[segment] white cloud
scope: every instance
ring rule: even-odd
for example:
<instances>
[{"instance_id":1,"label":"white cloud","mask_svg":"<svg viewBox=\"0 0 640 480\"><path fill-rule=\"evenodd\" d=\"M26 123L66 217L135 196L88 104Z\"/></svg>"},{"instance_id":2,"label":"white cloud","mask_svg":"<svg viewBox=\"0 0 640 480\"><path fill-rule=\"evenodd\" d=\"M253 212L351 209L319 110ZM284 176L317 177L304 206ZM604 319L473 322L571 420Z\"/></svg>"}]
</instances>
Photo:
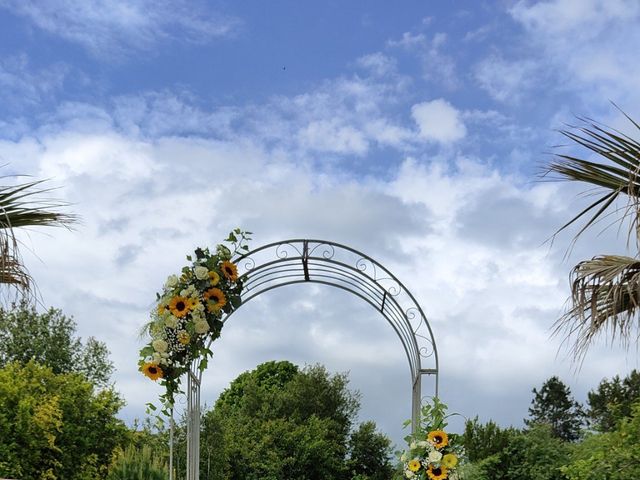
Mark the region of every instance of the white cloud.
<instances>
[{"instance_id":1,"label":"white cloud","mask_svg":"<svg viewBox=\"0 0 640 480\"><path fill-rule=\"evenodd\" d=\"M0 96L2 103L22 107L34 104L62 89L65 80L70 70L66 65L59 63L51 65L50 67L36 70L30 64L28 57L23 54L7 57L0 61Z\"/></svg>"},{"instance_id":2,"label":"white cloud","mask_svg":"<svg viewBox=\"0 0 640 480\"><path fill-rule=\"evenodd\" d=\"M461 118L460 112L448 102L443 99L437 99L432 101L415 104L411 110L412 116L418 127L420 137L426 140L447 144L457 141L465 137L466 133L466 128Z\"/></svg>"},{"instance_id":3,"label":"white cloud","mask_svg":"<svg viewBox=\"0 0 640 480\"><path fill-rule=\"evenodd\" d=\"M396 63L395 59L377 51L376 53L365 55L356 60L356 65L373 73L378 76L383 76L395 73L396 71Z\"/></svg>"},{"instance_id":4,"label":"white cloud","mask_svg":"<svg viewBox=\"0 0 640 480\"><path fill-rule=\"evenodd\" d=\"M206 42L214 38L229 35L238 24L238 20L209 13L198 4L187 0L172 1L158 0L109 0L98 2L88 2L80 0L55 0L46 2L10 0L0 0L0 6L28 19L42 30L80 45L98 57L118 55L134 50L148 50L168 39L179 39L197 43Z\"/></svg>"},{"instance_id":5,"label":"white cloud","mask_svg":"<svg viewBox=\"0 0 640 480\"><path fill-rule=\"evenodd\" d=\"M493 55L484 59L476 66L474 74L476 79L481 87L485 90L495 99L501 102L519 103L523 98L528 98L528 94L535 87L540 87L540 77L539 68L535 61L528 60L508 61L499 56Z\"/></svg>"}]
</instances>

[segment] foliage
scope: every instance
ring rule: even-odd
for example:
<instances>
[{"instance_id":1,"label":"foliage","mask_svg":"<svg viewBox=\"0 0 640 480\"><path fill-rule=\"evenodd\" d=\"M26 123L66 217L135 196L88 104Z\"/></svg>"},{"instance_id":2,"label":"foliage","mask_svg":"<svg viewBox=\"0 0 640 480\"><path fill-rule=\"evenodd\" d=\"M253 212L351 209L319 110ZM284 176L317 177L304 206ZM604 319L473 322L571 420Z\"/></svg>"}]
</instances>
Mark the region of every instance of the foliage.
<instances>
[{"instance_id":1,"label":"foliage","mask_svg":"<svg viewBox=\"0 0 640 480\"><path fill-rule=\"evenodd\" d=\"M538 424L544 424L549 425L554 436L566 441L574 441L580 438L582 426L584 422L584 413L580 404L573 399L569 388L558 377L554 376L545 382L539 392L535 387L532 391L534 395L529 410L530 419L525 419L525 425L532 426Z\"/></svg>"},{"instance_id":2,"label":"foliage","mask_svg":"<svg viewBox=\"0 0 640 480\"><path fill-rule=\"evenodd\" d=\"M611 432L587 436L582 443L575 448L569 464L561 469L569 480L590 480L594 478L601 478L609 480L627 480L640 478L640 401L633 406L631 417L622 419L617 429Z\"/></svg>"},{"instance_id":3,"label":"foliage","mask_svg":"<svg viewBox=\"0 0 640 480\"><path fill-rule=\"evenodd\" d=\"M95 390L94 386L81 375L73 373L55 374L51 368L30 361L24 365L14 362L0 368L0 477L34 479L92 480L98 478L104 478L114 450L125 439L126 427L115 416L124 403L112 389Z\"/></svg>"},{"instance_id":4,"label":"foliage","mask_svg":"<svg viewBox=\"0 0 640 480\"><path fill-rule=\"evenodd\" d=\"M348 380L345 374L330 375L323 366L316 365L301 369L287 361L263 363L254 370L240 375L221 395L211 410L205 414L201 446L201 479L270 480L304 479L345 480L358 477L374 479L383 478L380 473L390 471L388 452L389 440L375 430L375 424L368 422L350 434L351 428L359 407L358 395L348 390Z\"/></svg>"},{"instance_id":5,"label":"foliage","mask_svg":"<svg viewBox=\"0 0 640 480\"><path fill-rule=\"evenodd\" d=\"M50 367L54 373L83 373L91 382L102 386L106 385L113 370L113 364L108 358L109 353L105 345L91 336L83 346L81 339L75 336L76 325L72 318L66 317L60 310L52 308L43 313L38 313L34 307L22 302L9 310L0 307L0 368L14 361L24 364L32 360Z\"/></svg>"},{"instance_id":6,"label":"foliage","mask_svg":"<svg viewBox=\"0 0 640 480\"><path fill-rule=\"evenodd\" d=\"M145 327L151 338L148 344L140 350L139 369L152 380L159 380L165 391L161 398L166 416L173 409L175 393L180 392L181 377L189 370L192 362L197 360L201 371L206 368L208 359L212 354L208 344L219 337L223 324L222 317L240 306L243 283L238 277L236 265L231 260L233 256L248 251L247 242L251 233L235 229L225 241L232 245L233 251L223 244L216 245L215 253L199 248L195 249L195 258L187 256L190 265L183 267L180 276L170 275L165 283L162 293L157 295L157 304L151 313L152 321Z\"/></svg>"},{"instance_id":7,"label":"foliage","mask_svg":"<svg viewBox=\"0 0 640 480\"><path fill-rule=\"evenodd\" d=\"M564 478L560 471L561 466L567 463L569 456L570 445L555 436L550 426L540 424L534 426L526 432L522 432L512 437L507 446L500 452L490 456L478 463L473 478L475 480L558 480Z\"/></svg>"},{"instance_id":8,"label":"foliage","mask_svg":"<svg viewBox=\"0 0 640 480\"><path fill-rule=\"evenodd\" d=\"M366 480L388 480L393 474L393 468L389 460L391 453L391 442L388 437L376 431L376 422L368 421L361 424L356 430L351 433L349 441L349 458L347 462L347 469L354 475L353 479Z\"/></svg>"},{"instance_id":9,"label":"foliage","mask_svg":"<svg viewBox=\"0 0 640 480\"><path fill-rule=\"evenodd\" d=\"M640 141L615 130L586 119L582 119L582 126L560 132L574 143L597 155L596 159L585 159L566 154L557 154L548 167L548 173L558 179L586 184L602 194L563 226L559 231L583 218L589 218L581 229L575 239L587 229L612 214L623 212L616 222L622 225L629 224L629 236L640 242ZM610 334L613 341L617 336L625 345L635 336L632 331L637 330L640 292L640 263L636 257L613 255L600 255L575 265L571 273L571 305L566 314L556 322L556 333L565 332L567 340L572 342L572 350L576 358L582 357L593 340L601 333ZM621 208L615 203L620 197L627 202L627 208ZM634 128L640 130L640 126L627 116Z\"/></svg>"},{"instance_id":10,"label":"foliage","mask_svg":"<svg viewBox=\"0 0 640 480\"><path fill-rule=\"evenodd\" d=\"M593 426L600 432L610 432L614 430L619 422L623 419L631 416L633 403L640 400L640 372L633 370L628 376L621 380L619 376L615 376L611 381L605 379L601 381L597 389L588 393L588 402L589 406L588 415Z\"/></svg>"},{"instance_id":11,"label":"foliage","mask_svg":"<svg viewBox=\"0 0 640 480\"><path fill-rule=\"evenodd\" d=\"M123 451L118 452L109 470L107 480L164 480L168 479L168 468L165 462L157 456L155 452L150 447L146 446L139 448L129 446Z\"/></svg>"},{"instance_id":12,"label":"foliage","mask_svg":"<svg viewBox=\"0 0 640 480\"><path fill-rule=\"evenodd\" d=\"M33 281L22 261L19 251L19 243L15 236L14 229L27 227L56 226L63 226L67 227L78 220L74 215L62 214L57 210L66 204L46 198L42 195L51 191L41 187L44 181L40 181L31 181L9 186L0 186L0 284L14 288L23 300L27 300L33 291Z\"/></svg>"},{"instance_id":13,"label":"foliage","mask_svg":"<svg viewBox=\"0 0 640 480\"><path fill-rule=\"evenodd\" d=\"M406 436L405 440L408 444L408 449L401 454L402 469L400 477L412 478L424 480L442 480L446 479L457 480L461 477L459 468L463 466L464 451L459 441L459 437L454 434L448 434L445 430L448 424L447 406L436 397L429 403L425 403L422 407L419 421L411 435ZM406 421L405 427L409 425L412 421Z\"/></svg>"},{"instance_id":14,"label":"foliage","mask_svg":"<svg viewBox=\"0 0 640 480\"><path fill-rule=\"evenodd\" d=\"M465 421L465 429L461 439L465 449L466 456L470 462L476 462L483 459L500 452L509 445L515 436L519 434L518 430L512 427L501 429L495 422L490 421L485 424L481 424L477 416L472 420Z\"/></svg>"}]
</instances>

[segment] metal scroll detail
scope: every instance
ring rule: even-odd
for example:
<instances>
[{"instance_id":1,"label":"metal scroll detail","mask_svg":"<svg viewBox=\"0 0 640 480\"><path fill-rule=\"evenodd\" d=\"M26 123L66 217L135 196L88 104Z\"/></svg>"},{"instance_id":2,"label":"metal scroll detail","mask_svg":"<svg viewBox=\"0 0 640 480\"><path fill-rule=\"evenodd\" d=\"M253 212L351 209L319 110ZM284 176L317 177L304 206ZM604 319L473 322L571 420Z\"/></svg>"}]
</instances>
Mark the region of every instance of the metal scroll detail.
<instances>
[{"instance_id":1,"label":"metal scroll detail","mask_svg":"<svg viewBox=\"0 0 640 480\"><path fill-rule=\"evenodd\" d=\"M387 320L401 341L409 363L412 383L412 422L414 429L419 419L423 377L428 376L433 382L433 394L438 397L438 358L436 345L432 330L423 311L409 290L385 267L370 257L347 246L328 241L301 239L294 239L264 245L235 260L240 278L244 285L242 297L244 304L264 293L283 286L308 282L332 286L352 293L372 306ZM187 480L198 479L199 461L200 407L200 391L201 371L195 363L189 375L187 390L188 447ZM227 321L232 314L222 320Z\"/></svg>"}]
</instances>

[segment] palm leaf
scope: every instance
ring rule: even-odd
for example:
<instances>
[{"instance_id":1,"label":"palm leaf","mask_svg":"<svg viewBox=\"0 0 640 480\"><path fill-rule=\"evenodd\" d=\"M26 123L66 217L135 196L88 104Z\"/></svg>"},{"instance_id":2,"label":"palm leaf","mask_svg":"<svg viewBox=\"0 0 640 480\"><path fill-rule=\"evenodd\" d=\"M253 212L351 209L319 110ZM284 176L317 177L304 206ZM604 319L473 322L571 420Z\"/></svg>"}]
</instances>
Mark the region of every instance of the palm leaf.
<instances>
[{"instance_id":1,"label":"palm leaf","mask_svg":"<svg viewBox=\"0 0 640 480\"><path fill-rule=\"evenodd\" d=\"M40 180L5 186L0 186L0 284L7 288L2 289L4 294L3 300L7 303L16 300L18 295L25 298L32 294L34 289L34 282L22 260L19 247L20 243L16 237L14 228L61 226L68 228L78 220L76 216L60 212L59 209L67 205L51 199L46 196L52 189L42 187L44 181ZM10 293L17 294L12 297Z\"/></svg>"},{"instance_id":2,"label":"palm leaf","mask_svg":"<svg viewBox=\"0 0 640 480\"><path fill-rule=\"evenodd\" d=\"M601 333L609 333L613 342L617 338L627 346L634 330L638 330L638 321L637 312L640 305L640 259L625 256L603 255L578 263L571 272L571 307L554 325L554 334L564 333L566 340L572 343L572 352L575 358L582 358L593 340Z\"/></svg>"}]
</instances>

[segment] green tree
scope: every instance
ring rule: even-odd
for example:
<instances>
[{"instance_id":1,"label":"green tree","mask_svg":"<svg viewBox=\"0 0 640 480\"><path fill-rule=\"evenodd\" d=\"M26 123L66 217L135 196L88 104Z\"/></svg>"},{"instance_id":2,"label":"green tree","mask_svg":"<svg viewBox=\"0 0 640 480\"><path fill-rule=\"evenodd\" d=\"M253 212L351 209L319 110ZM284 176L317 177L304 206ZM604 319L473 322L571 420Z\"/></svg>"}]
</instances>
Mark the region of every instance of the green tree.
<instances>
[{"instance_id":1,"label":"green tree","mask_svg":"<svg viewBox=\"0 0 640 480\"><path fill-rule=\"evenodd\" d=\"M582 125L560 132L573 143L586 149L588 154L596 153L596 158L581 158L570 153L556 155L549 165L546 174L550 178L582 183L588 186L590 194L602 193L584 209L562 227L557 233L584 218L586 222L579 231L574 241L587 229L605 218L610 223L609 215L618 215L617 222L621 227L628 226L629 240L640 241L640 141L618 131L585 119L581 119ZM607 255L597 256L579 263L572 269L570 307L566 313L556 324L555 333L565 333L575 357L579 359L586 353L591 342L600 334L611 335L612 342L617 336L627 347L631 339L638 339L638 314L640 306L640 263L637 256ZM627 116L635 130L640 130L640 125ZM625 201L627 208L622 207L617 200Z\"/></svg>"},{"instance_id":2,"label":"green tree","mask_svg":"<svg viewBox=\"0 0 640 480\"><path fill-rule=\"evenodd\" d=\"M515 436L519 434L518 430L512 427L504 429L499 427L495 422L490 421L485 424L481 424L477 416L472 420L465 421L465 429L461 439L464 446L467 457L470 462L477 462L490 456L498 453L508 446L510 442Z\"/></svg>"},{"instance_id":3,"label":"green tree","mask_svg":"<svg viewBox=\"0 0 640 480\"><path fill-rule=\"evenodd\" d=\"M588 402L589 408L587 413L592 424L596 430L603 432L609 432L613 431L622 419L630 417L632 413L632 405L636 402L640 400L640 372L633 370L628 376L621 380L619 376L614 376L611 382L605 379L601 381L597 389L593 390L588 393Z\"/></svg>"},{"instance_id":4,"label":"green tree","mask_svg":"<svg viewBox=\"0 0 640 480\"><path fill-rule=\"evenodd\" d=\"M554 436L566 441L574 441L579 439L581 434L581 428L584 422L584 415L581 405L573 399L570 390L557 376L553 376L545 382L539 392L535 387L532 391L534 395L529 410L530 419L525 419L525 425L532 426L538 424L545 424L550 426Z\"/></svg>"},{"instance_id":5,"label":"green tree","mask_svg":"<svg viewBox=\"0 0 640 480\"><path fill-rule=\"evenodd\" d=\"M570 445L555 436L549 425L538 424L533 426L528 431L519 433L513 437L502 451L479 462L474 470L474 480L559 480L565 478L561 473L561 467L567 463L569 458Z\"/></svg>"},{"instance_id":6,"label":"green tree","mask_svg":"<svg viewBox=\"0 0 640 480\"><path fill-rule=\"evenodd\" d=\"M26 300L33 289L33 281L22 261L14 229L18 228L52 226L68 226L77 221L76 216L60 213L58 209L67 205L44 197L51 189L42 188L43 181L31 181L12 185L0 186L0 284L12 287Z\"/></svg>"},{"instance_id":7,"label":"green tree","mask_svg":"<svg viewBox=\"0 0 640 480\"><path fill-rule=\"evenodd\" d=\"M562 471L569 480L590 480L596 478L611 480L627 480L640 478L640 401L632 407L632 412L630 417L622 419L615 430L606 433L590 435L575 448L567 465L563 467Z\"/></svg>"},{"instance_id":8,"label":"green tree","mask_svg":"<svg viewBox=\"0 0 640 480\"><path fill-rule=\"evenodd\" d=\"M257 480L318 479L348 479L356 475L378 478L372 466L379 464L385 473L388 466L387 450L384 436L375 432L374 424L366 424L350 434L359 406L359 396L348 389L348 380L345 374L330 375L324 367L316 365L301 370L288 361L262 363L255 370L241 374L221 395L212 409L204 417L204 430L202 435L213 448L205 444L201 445L201 466L202 478L209 479ZM364 456L370 464L361 465ZM373 459L376 452L384 458Z\"/></svg>"},{"instance_id":9,"label":"green tree","mask_svg":"<svg viewBox=\"0 0 640 480\"><path fill-rule=\"evenodd\" d=\"M347 463L347 469L352 475L360 480L387 480L391 478L394 472L394 468L390 461L392 453L391 442L387 436L376 431L376 424L372 421L362 422L358 428L351 433L349 441L349 457Z\"/></svg>"},{"instance_id":10,"label":"green tree","mask_svg":"<svg viewBox=\"0 0 640 480\"><path fill-rule=\"evenodd\" d=\"M98 385L105 386L113 370L113 365L108 357L109 353L105 344L90 336L85 344L75 336L76 324L73 319L65 316L60 310L52 308L43 313L38 313L34 307L22 302L9 311L0 307L0 367L16 361L24 364L32 360L50 367L54 373L81 373Z\"/></svg>"},{"instance_id":11,"label":"green tree","mask_svg":"<svg viewBox=\"0 0 640 480\"><path fill-rule=\"evenodd\" d=\"M96 391L94 385L77 373L55 374L50 368L31 361L24 365L14 362L0 368L0 478L11 478L59 480L91 480L104 478L115 448L123 442L126 436L126 426L115 416L124 403L112 389Z\"/></svg>"}]
</instances>

